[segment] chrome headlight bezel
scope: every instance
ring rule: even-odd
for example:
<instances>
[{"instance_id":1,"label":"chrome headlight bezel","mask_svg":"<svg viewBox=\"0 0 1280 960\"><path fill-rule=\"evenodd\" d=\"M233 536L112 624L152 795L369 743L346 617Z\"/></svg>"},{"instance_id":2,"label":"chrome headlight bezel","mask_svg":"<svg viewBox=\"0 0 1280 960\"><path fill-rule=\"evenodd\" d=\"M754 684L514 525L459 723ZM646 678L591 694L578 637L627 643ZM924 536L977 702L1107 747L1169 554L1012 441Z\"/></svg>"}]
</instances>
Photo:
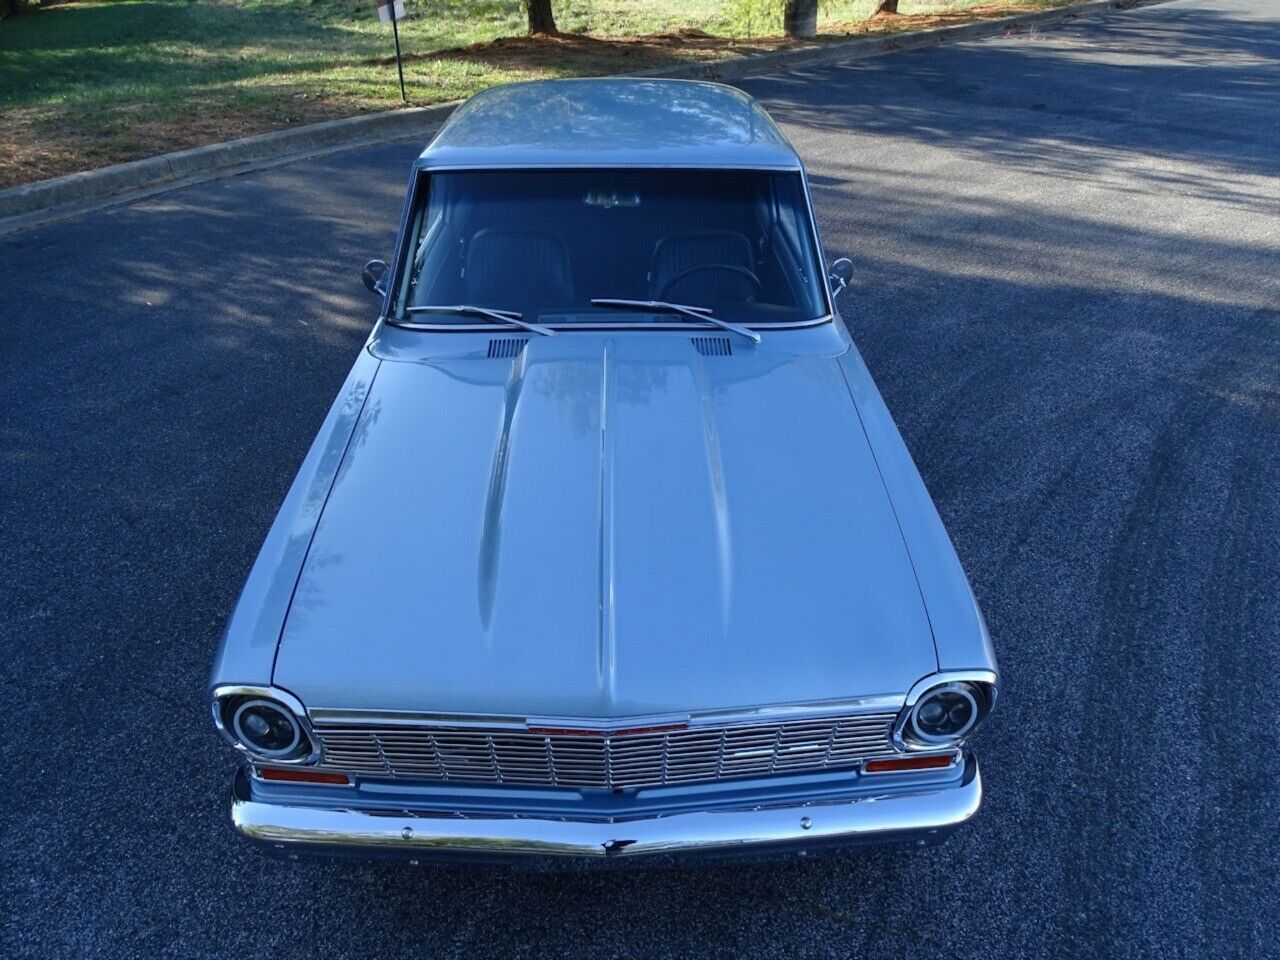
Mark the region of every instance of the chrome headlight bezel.
<instances>
[{"instance_id":1,"label":"chrome headlight bezel","mask_svg":"<svg viewBox=\"0 0 1280 960\"><path fill-rule=\"evenodd\" d=\"M260 698L240 700L231 710L231 734L249 749L260 755L274 759L285 758L296 754L301 746L302 738L301 725L289 710L276 702ZM266 747L251 726L255 720L262 720L267 726L267 734L279 733L288 739L282 746Z\"/></svg>"},{"instance_id":2,"label":"chrome headlight bezel","mask_svg":"<svg viewBox=\"0 0 1280 960\"><path fill-rule=\"evenodd\" d=\"M966 683L950 683L933 687L924 693L909 713L907 727L904 735L923 744L936 745L947 745L960 741L976 727L980 714L979 701L980 693ZM927 723L922 715L928 705L942 698L949 698L959 701L955 704L963 713L965 719L958 729L948 733L933 733L926 730Z\"/></svg>"},{"instance_id":3,"label":"chrome headlight bezel","mask_svg":"<svg viewBox=\"0 0 1280 960\"><path fill-rule=\"evenodd\" d=\"M959 747L976 731L994 707L999 692L999 678L993 671L981 670L977 671L949 671L930 675L917 682L908 693L893 729L892 742L898 750L907 752L935 751ZM973 701L975 713L970 723L956 735L942 737L923 734L916 725L917 710L932 697L943 692L959 692Z\"/></svg>"},{"instance_id":4,"label":"chrome headlight bezel","mask_svg":"<svg viewBox=\"0 0 1280 960\"><path fill-rule=\"evenodd\" d=\"M277 765L301 765L318 763L323 757L308 720L305 708L297 698L285 691L274 687L232 685L215 688L212 695L211 706L214 724L218 731L238 752L255 761ZM256 748L237 735L236 718L238 711L255 702L260 702L278 710L292 721L298 737L287 751L269 752Z\"/></svg>"}]
</instances>

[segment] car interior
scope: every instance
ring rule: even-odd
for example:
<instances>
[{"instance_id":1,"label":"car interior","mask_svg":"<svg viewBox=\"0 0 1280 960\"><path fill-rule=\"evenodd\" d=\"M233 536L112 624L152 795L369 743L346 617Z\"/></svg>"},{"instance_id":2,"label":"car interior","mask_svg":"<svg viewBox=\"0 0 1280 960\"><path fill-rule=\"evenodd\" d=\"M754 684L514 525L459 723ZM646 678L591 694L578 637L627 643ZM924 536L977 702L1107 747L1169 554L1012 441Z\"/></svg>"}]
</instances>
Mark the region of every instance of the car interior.
<instances>
[{"instance_id":1,"label":"car interior","mask_svg":"<svg viewBox=\"0 0 1280 960\"><path fill-rule=\"evenodd\" d=\"M519 311L529 318L549 313L558 317L588 313L592 322L632 321L592 306L592 298L666 301L705 307L751 321L772 322L814 319L824 310L799 176L758 172L705 172L660 170L449 173L436 175L416 216L412 261L401 296L402 306L465 304ZM441 322L475 322L455 317Z\"/></svg>"}]
</instances>

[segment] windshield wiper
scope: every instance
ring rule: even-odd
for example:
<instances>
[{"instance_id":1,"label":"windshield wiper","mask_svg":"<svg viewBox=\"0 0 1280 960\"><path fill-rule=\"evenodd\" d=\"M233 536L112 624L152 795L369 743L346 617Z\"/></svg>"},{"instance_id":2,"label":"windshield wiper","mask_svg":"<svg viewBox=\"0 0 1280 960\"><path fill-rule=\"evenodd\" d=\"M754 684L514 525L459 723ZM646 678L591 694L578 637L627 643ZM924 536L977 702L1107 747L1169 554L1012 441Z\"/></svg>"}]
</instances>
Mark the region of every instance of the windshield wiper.
<instances>
[{"instance_id":1,"label":"windshield wiper","mask_svg":"<svg viewBox=\"0 0 1280 960\"><path fill-rule=\"evenodd\" d=\"M445 313L484 317L496 322L509 323L544 336L554 336L556 332L548 327L523 320L520 312L463 304L461 305L415 305L406 308L406 313ZM399 322L400 326L420 329L431 325Z\"/></svg>"},{"instance_id":2,"label":"windshield wiper","mask_svg":"<svg viewBox=\"0 0 1280 960\"><path fill-rule=\"evenodd\" d=\"M596 306L633 309L638 308L675 313L706 322L744 337L758 345L761 341L760 335L746 327L722 320L712 315L709 308L674 303L663 301L652 301L606 298L592 298L591 303Z\"/></svg>"}]
</instances>

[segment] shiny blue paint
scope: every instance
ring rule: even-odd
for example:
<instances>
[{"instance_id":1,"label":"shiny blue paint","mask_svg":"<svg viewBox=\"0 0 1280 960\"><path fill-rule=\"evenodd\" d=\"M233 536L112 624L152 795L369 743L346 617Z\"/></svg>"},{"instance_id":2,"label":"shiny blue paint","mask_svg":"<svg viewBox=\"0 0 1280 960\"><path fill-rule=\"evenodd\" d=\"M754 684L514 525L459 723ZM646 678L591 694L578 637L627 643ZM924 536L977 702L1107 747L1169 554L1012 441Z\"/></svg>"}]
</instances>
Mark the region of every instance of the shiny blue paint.
<instances>
[{"instance_id":1,"label":"shiny blue paint","mask_svg":"<svg viewBox=\"0 0 1280 960\"><path fill-rule=\"evenodd\" d=\"M900 692L937 666L931 636L912 567L834 354L844 346L838 336L812 337L810 350L797 354L784 333L767 333L759 348L741 340L727 359L699 355L688 334L640 331L533 337L517 360L485 360L486 336L473 335L473 356L434 358L424 336L421 359L384 362L325 508L282 637L274 680L313 707L592 717L691 711Z\"/></svg>"},{"instance_id":2,"label":"shiny blue paint","mask_svg":"<svg viewBox=\"0 0 1280 960\"><path fill-rule=\"evenodd\" d=\"M732 357L704 357L691 347L692 330L583 331L537 338L514 360L486 358L490 332L420 333L377 324L288 495L228 627L210 685L274 683L297 694L308 707L604 718L818 701L881 694L902 695L938 667L995 669L994 654L965 577L923 483L842 322L765 334L758 348L734 337ZM730 88L660 81L576 81L491 90L461 109L423 156L421 165L607 164L798 167L795 155L761 109ZM549 104L534 124L503 130L501 113L535 101Z\"/></svg>"},{"instance_id":3,"label":"shiny blue paint","mask_svg":"<svg viewBox=\"0 0 1280 960\"><path fill-rule=\"evenodd\" d=\"M362 349L314 441L270 529L226 627L210 679L210 689L221 684L265 684L270 680L280 635L311 540L333 482L374 381L381 360Z\"/></svg>"},{"instance_id":4,"label":"shiny blue paint","mask_svg":"<svg viewBox=\"0 0 1280 960\"><path fill-rule=\"evenodd\" d=\"M995 654L982 616L941 518L861 355L855 346L839 360L913 561L932 626L939 667L943 670L998 670Z\"/></svg>"},{"instance_id":5,"label":"shiny blue paint","mask_svg":"<svg viewBox=\"0 0 1280 960\"><path fill-rule=\"evenodd\" d=\"M767 113L749 96L729 86L678 80L580 79L533 82L494 87L475 95L455 111L417 161L422 168L649 166L798 170L802 167L796 153Z\"/></svg>"}]
</instances>

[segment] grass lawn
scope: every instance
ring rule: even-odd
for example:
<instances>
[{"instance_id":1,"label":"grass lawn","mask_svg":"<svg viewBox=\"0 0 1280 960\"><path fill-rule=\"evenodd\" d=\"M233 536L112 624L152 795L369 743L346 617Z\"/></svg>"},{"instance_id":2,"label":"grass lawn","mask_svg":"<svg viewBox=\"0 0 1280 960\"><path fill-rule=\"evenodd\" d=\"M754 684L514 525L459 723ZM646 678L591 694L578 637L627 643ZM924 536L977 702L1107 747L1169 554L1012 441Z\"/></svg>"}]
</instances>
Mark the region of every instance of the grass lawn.
<instances>
[{"instance_id":1,"label":"grass lawn","mask_svg":"<svg viewBox=\"0 0 1280 960\"><path fill-rule=\"evenodd\" d=\"M0 22L0 187L316 120L399 106L390 27L377 21L373 0L87 0L50 5ZM620 72L687 61L708 60L786 44L780 36L782 0L553 0L562 38L526 38L520 0L407 0L408 18L401 25L409 99L415 105L458 99L492 84L532 78ZM831 0L823 6L819 26L824 38L863 32L893 30L1067 4L1072 0L900 0L900 17L878 17L866 23L875 0Z\"/></svg>"}]
</instances>

